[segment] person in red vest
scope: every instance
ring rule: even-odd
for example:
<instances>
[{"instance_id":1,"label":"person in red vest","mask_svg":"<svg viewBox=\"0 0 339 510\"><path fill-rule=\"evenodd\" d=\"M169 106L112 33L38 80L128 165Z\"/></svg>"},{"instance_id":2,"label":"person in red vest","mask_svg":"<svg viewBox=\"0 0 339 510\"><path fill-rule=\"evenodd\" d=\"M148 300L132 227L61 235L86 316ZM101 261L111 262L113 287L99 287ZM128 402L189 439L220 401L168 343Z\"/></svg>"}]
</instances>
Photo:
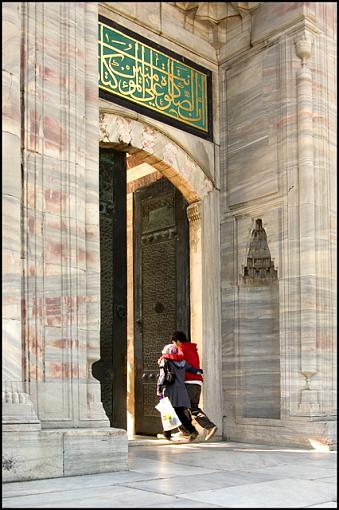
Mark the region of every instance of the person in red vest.
<instances>
[{"instance_id":1,"label":"person in red vest","mask_svg":"<svg viewBox=\"0 0 339 510\"><path fill-rule=\"evenodd\" d=\"M202 428L208 430L204 440L209 440L213 438L217 431L217 426L211 421L203 410L199 408L199 404L203 380L202 375L192 373L186 370L185 375L185 383L191 404L190 411L195 420ZM191 366L196 369L200 369L200 360L196 343L191 343L182 331L175 331L172 336L172 343L176 345L178 349L178 354L166 354L167 358L179 361L184 359ZM181 435L185 436L185 430L180 427L181 431Z\"/></svg>"}]
</instances>

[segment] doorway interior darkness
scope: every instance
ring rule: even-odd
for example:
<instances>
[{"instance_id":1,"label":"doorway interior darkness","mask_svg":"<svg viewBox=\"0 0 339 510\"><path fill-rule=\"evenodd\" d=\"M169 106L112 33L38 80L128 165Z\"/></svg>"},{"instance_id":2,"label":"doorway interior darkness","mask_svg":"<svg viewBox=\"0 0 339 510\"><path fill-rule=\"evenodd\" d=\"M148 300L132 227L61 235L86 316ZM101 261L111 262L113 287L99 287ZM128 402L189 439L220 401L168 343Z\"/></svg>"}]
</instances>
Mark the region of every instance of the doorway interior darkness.
<instances>
[{"instance_id":1,"label":"doorway interior darkness","mask_svg":"<svg viewBox=\"0 0 339 510\"><path fill-rule=\"evenodd\" d=\"M129 424L129 433L153 435L161 430L160 415L154 407L158 401L156 394L156 380L158 373L157 360L164 345L169 342L173 330L180 329L189 334L189 246L188 221L186 213L187 203L179 191L165 178L148 165L154 175L145 175L145 168L139 169L138 165L131 169L127 162L126 153L109 148L100 148L100 255L101 271L100 360L93 365L93 375L101 382L101 397L105 411L112 427L127 428L127 415L133 415L133 433ZM132 309L127 300L128 291L133 297ZM132 226L133 236L125 234ZM129 257L134 263L126 265ZM133 350L127 347L132 340ZM133 276L127 273L127 266L129 272L133 271ZM131 387L134 397L130 399ZM133 206L126 208L127 202Z\"/></svg>"},{"instance_id":2,"label":"doorway interior darkness","mask_svg":"<svg viewBox=\"0 0 339 510\"><path fill-rule=\"evenodd\" d=\"M126 400L127 378L127 276L126 253L126 153L100 148L99 172L100 232L100 332L100 360L93 364L93 374L101 383L101 398L104 409L112 427L127 429L127 407Z\"/></svg>"}]
</instances>

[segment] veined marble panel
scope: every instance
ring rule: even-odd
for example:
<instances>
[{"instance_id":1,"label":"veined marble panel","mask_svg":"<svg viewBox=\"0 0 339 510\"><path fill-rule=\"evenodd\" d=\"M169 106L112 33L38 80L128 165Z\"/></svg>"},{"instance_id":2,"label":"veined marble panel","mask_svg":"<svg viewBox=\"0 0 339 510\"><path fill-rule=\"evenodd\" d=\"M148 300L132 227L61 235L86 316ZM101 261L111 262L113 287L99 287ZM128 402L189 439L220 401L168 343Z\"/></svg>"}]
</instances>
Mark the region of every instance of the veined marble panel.
<instances>
[{"instance_id":1,"label":"veined marble panel","mask_svg":"<svg viewBox=\"0 0 339 510\"><path fill-rule=\"evenodd\" d=\"M239 292L239 329L238 348L240 379L239 384L239 390L237 394L237 403L241 417L246 417L280 419L281 410L280 393L281 395L279 316L279 288L277 282L268 286L240 287Z\"/></svg>"},{"instance_id":2,"label":"veined marble panel","mask_svg":"<svg viewBox=\"0 0 339 510\"><path fill-rule=\"evenodd\" d=\"M22 191L21 180L21 156L20 152L21 148L20 140L18 136L14 134L3 131L2 134L2 145L4 148L2 158L2 188L4 194L20 199Z\"/></svg>"},{"instance_id":3,"label":"veined marble panel","mask_svg":"<svg viewBox=\"0 0 339 510\"><path fill-rule=\"evenodd\" d=\"M225 129L227 133L227 146L226 150L227 166L226 180L227 194L227 202L229 206L247 202L278 191L276 121L278 112L277 105L277 97L279 84L277 78L277 70L274 63L278 50L278 45L271 48L262 50L259 54L240 62L234 62L226 71L223 85L226 90L226 105L223 106L225 114Z\"/></svg>"}]
</instances>

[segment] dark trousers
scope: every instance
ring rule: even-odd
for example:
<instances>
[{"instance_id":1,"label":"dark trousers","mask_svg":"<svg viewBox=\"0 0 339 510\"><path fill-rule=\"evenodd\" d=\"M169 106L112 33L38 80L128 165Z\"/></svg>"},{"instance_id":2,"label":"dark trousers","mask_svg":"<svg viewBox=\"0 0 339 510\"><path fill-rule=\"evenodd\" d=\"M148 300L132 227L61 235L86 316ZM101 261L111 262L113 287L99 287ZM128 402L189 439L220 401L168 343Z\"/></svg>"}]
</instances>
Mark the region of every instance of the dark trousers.
<instances>
[{"instance_id":1,"label":"dark trousers","mask_svg":"<svg viewBox=\"0 0 339 510\"><path fill-rule=\"evenodd\" d=\"M198 384L185 384L191 403L190 412L192 416L201 427L205 429L212 429L215 425L208 417L200 407L199 409L199 404L202 386ZM184 422L180 419L184 426Z\"/></svg>"},{"instance_id":2,"label":"dark trousers","mask_svg":"<svg viewBox=\"0 0 339 510\"><path fill-rule=\"evenodd\" d=\"M184 428L185 429L190 433L196 432L196 430L192 423L192 418L190 415L189 411L184 407L174 407L175 410Z\"/></svg>"},{"instance_id":3,"label":"dark trousers","mask_svg":"<svg viewBox=\"0 0 339 510\"><path fill-rule=\"evenodd\" d=\"M181 427L184 431L190 433L197 432L195 428L192 424L192 418L190 413L188 409L184 407L174 407L174 409L176 413L182 424L183 425L178 428L181 429ZM176 432L177 429L173 429L175 430L164 431L164 436L168 438L170 438L172 433Z\"/></svg>"}]
</instances>

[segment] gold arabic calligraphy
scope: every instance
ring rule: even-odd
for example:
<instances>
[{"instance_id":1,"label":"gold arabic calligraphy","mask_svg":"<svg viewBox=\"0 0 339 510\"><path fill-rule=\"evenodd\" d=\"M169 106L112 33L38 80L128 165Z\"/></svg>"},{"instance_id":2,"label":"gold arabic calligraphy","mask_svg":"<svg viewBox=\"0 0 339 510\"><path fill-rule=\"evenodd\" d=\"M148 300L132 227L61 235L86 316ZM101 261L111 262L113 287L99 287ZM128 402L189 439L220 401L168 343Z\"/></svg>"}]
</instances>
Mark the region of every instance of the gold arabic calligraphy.
<instances>
[{"instance_id":1,"label":"gold arabic calligraphy","mask_svg":"<svg viewBox=\"0 0 339 510\"><path fill-rule=\"evenodd\" d=\"M99 22L99 87L113 93L188 124L206 132L208 131L207 108L207 76L199 71L144 44L103 23Z\"/></svg>"}]
</instances>

